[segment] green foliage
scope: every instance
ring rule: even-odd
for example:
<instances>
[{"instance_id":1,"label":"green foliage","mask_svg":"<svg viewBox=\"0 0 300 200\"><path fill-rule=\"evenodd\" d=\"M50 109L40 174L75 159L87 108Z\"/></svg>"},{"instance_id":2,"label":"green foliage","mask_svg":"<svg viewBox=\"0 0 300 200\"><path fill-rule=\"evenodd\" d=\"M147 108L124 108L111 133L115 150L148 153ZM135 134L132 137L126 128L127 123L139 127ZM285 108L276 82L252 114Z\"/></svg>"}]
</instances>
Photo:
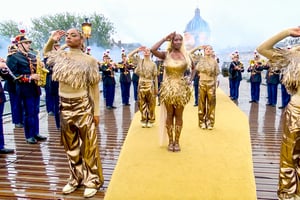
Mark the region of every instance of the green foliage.
<instances>
[{"instance_id":1,"label":"green foliage","mask_svg":"<svg viewBox=\"0 0 300 200\"><path fill-rule=\"evenodd\" d=\"M11 38L16 36L16 35L20 33L18 27L18 23L11 20L7 20L9 21L1 22L0 23L0 36L1 34L4 38L5 37L10 40Z\"/></svg>"},{"instance_id":2,"label":"green foliage","mask_svg":"<svg viewBox=\"0 0 300 200\"><path fill-rule=\"evenodd\" d=\"M92 35L89 41L90 45L100 46L104 48L111 48L111 36L115 33L115 29L112 23L106 18L101 14L94 13L89 16L85 15L72 14L67 12L64 13L60 13L53 15L47 15L36 18L31 19L31 25L27 31L26 29L27 36L33 41L32 48L37 49L42 49L44 44L46 43L50 35L52 30L67 30L71 28L76 28L81 30L81 25L87 17L92 25ZM13 37L19 34L18 23L11 21L0 22L0 35L9 38ZM62 43L65 41L61 41Z\"/></svg>"},{"instance_id":3,"label":"green foliage","mask_svg":"<svg viewBox=\"0 0 300 200\"><path fill-rule=\"evenodd\" d=\"M100 46L106 48L110 48L111 44L111 36L115 33L115 29L112 23L106 18L102 15L99 15L95 13L90 17L90 21L92 22L92 31L91 44L93 43L100 44L97 46Z\"/></svg>"}]
</instances>

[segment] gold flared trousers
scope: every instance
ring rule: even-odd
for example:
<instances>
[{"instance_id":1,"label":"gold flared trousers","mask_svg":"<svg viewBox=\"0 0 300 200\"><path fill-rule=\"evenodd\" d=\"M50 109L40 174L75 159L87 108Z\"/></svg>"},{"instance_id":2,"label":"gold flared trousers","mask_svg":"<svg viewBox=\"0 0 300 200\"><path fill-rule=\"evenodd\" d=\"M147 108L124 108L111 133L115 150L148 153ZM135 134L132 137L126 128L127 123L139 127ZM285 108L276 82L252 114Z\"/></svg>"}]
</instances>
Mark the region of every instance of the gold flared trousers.
<instances>
[{"instance_id":1,"label":"gold flared trousers","mask_svg":"<svg viewBox=\"0 0 300 200\"><path fill-rule=\"evenodd\" d=\"M277 191L279 199L290 199L295 198L295 195L300 196L300 107L290 102L287 107L285 113L283 124L283 131L281 147L280 158L280 163L279 182L278 191Z\"/></svg>"},{"instance_id":2,"label":"gold flared trousers","mask_svg":"<svg viewBox=\"0 0 300 200\"><path fill-rule=\"evenodd\" d=\"M156 98L154 94L153 84L152 81L141 81L139 82L138 91L138 105L141 115L141 122L144 123L151 122L149 123L154 123L155 121L155 114Z\"/></svg>"},{"instance_id":3,"label":"gold flared trousers","mask_svg":"<svg viewBox=\"0 0 300 200\"><path fill-rule=\"evenodd\" d=\"M198 114L199 126L201 126L201 124L205 124L207 126L212 126L213 128L215 121L215 117L216 97L216 82L214 81L199 81L199 90L198 109Z\"/></svg>"},{"instance_id":4,"label":"gold flared trousers","mask_svg":"<svg viewBox=\"0 0 300 200\"><path fill-rule=\"evenodd\" d=\"M60 98L61 102L61 141L67 154L69 165L70 174L69 183L73 186L77 186L81 184L89 188L100 188L103 184L102 164L101 163L98 144L95 124L93 121L93 103L87 95L86 96L77 98Z\"/></svg>"}]
</instances>

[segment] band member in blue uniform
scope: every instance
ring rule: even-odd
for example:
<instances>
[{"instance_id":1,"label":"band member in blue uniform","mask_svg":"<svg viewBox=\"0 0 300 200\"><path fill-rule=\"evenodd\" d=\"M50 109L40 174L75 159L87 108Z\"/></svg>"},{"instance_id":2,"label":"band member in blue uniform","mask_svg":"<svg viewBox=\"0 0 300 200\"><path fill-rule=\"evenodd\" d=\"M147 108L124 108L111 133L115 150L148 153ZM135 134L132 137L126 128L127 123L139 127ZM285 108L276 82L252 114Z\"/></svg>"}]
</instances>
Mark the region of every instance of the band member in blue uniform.
<instances>
[{"instance_id":1,"label":"band member in blue uniform","mask_svg":"<svg viewBox=\"0 0 300 200\"><path fill-rule=\"evenodd\" d=\"M268 102L266 105L268 106L275 107L277 103L278 84L280 83L280 70L276 70L272 68L271 69L269 65L267 65L264 67L267 71L268 70L266 74L267 91L268 97Z\"/></svg>"},{"instance_id":2,"label":"band member in blue uniform","mask_svg":"<svg viewBox=\"0 0 300 200\"><path fill-rule=\"evenodd\" d=\"M199 98L199 82L200 78L199 73L198 71L195 71L195 73L194 77L192 81L193 81L194 95L194 106L198 106ZM190 54L193 60L195 66L197 65L201 57L203 57L203 52L202 48L198 49L198 47L194 47L191 51L190 49Z\"/></svg>"},{"instance_id":3,"label":"band member in blue uniform","mask_svg":"<svg viewBox=\"0 0 300 200\"><path fill-rule=\"evenodd\" d=\"M106 108L110 110L115 108L117 107L113 106L115 94L115 87L116 83L115 79L115 75L114 75L117 70L115 66L111 61L108 55L104 55L104 59L103 57L104 62L102 63L100 67L102 72L103 88L105 88L105 93Z\"/></svg>"},{"instance_id":4,"label":"band member in blue uniform","mask_svg":"<svg viewBox=\"0 0 300 200\"><path fill-rule=\"evenodd\" d=\"M27 38L24 33L16 36L15 41L18 48L17 52L13 54L8 56L6 61L7 65L15 76L19 78L16 84L16 89L18 97L21 100L24 107L24 130L26 142L30 144L35 144L39 141L43 141L47 139L47 138L39 134L39 110L41 90L36 81L40 80L40 76L36 73L37 60L35 55L30 52L30 46L32 41Z\"/></svg>"},{"instance_id":5,"label":"band member in blue uniform","mask_svg":"<svg viewBox=\"0 0 300 200\"><path fill-rule=\"evenodd\" d=\"M248 102L251 103L257 103L259 102L260 94L260 87L262 80L261 72L262 72L264 68L261 60L259 55L255 55L254 58L253 63L252 61L250 65L246 71L251 73L250 78L251 96L251 100Z\"/></svg>"},{"instance_id":6,"label":"band member in blue uniform","mask_svg":"<svg viewBox=\"0 0 300 200\"><path fill-rule=\"evenodd\" d=\"M242 63L239 60L239 54L233 54L232 57L232 62L230 63L229 70L229 78L231 83L229 84L231 85L230 90L230 95L232 100L238 100L239 96L239 89L240 83L242 79L242 74L240 73L244 72L244 68Z\"/></svg>"},{"instance_id":7,"label":"band member in blue uniform","mask_svg":"<svg viewBox=\"0 0 300 200\"><path fill-rule=\"evenodd\" d=\"M15 126L15 128L23 128L23 108L21 100L17 97L16 84L16 82L11 79L6 79L4 85L4 90L8 92L10 105L11 108L12 122ZM14 53L18 50L17 46L13 43L12 44L8 46L8 55L6 56L9 56Z\"/></svg>"},{"instance_id":8,"label":"band member in blue uniform","mask_svg":"<svg viewBox=\"0 0 300 200\"><path fill-rule=\"evenodd\" d=\"M199 72L196 72L194 77L193 80L194 96L194 106L198 106L199 98L199 81L200 77L199 76Z\"/></svg>"},{"instance_id":9,"label":"band member in blue uniform","mask_svg":"<svg viewBox=\"0 0 300 200\"><path fill-rule=\"evenodd\" d=\"M161 84L161 83L163 80L164 68L163 64L163 60L162 60L158 58L155 61L155 63L157 67L158 75L157 74L158 86L158 91L159 91ZM160 96L158 92L158 105L160 105Z\"/></svg>"},{"instance_id":10,"label":"band member in blue uniform","mask_svg":"<svg viewBox=\"0 0 300 200\"><path fill-rule=\"evenodd\" d=\"M109 56L105 53L104 52L101 63L99 60L98 64L99 68L100 75L101 73L102 88L103 98L106 99L106 90L105 86L103 82L103 78L104 76L102 70L102 65L104 65L108 63L109 63Z\"/></svg>"},{"instance_id":11,"label":"band member in blue uniform","mask_svg":"<svg viewBox=\"0 0 300 200\"><path fill-rule=\"evenodd\" d=\"M5 104L6 100L3 87L2 88L2 84L0 81L0 154L5 154L14 153L14 151L13 149L9 149L4 147L5 146L3 124L3 117L2 119ZM5 61L3 58L0 58L0 77L2 77L4 79L14 81L13 77L12 77L9 75Z\"/></svg>"},{"instance_id":12,"label":"band member in blue uniform","mask_svg":"<svg viewBox=\"0 0 300 200\"><path fill-rule=\"evenodd\" d=\"M46 109L48 113L48 115L55 115L55 110L54 106L56 106L55 103L55 96L53 96L51 84L55 84L58 82L53 83L52 80L52 74L51 67L50 67L46 65L47 57L44 53L44 60L43 60L46 66L46 67L50 72L51 73L47 73L45 89L45 97ZM60 48L60 44L59 43L55 43L53 47L53 50L58 50ZM52 86L56 87L54 85ZM58 88L58 84L57 87ZM56 90L58 91L58 89Z\"/></svg>"},{"instance_id":13,"label":"band member in blue uniform","mask_svg":"<svg viewBox=\"0 0 300 200\"><path fill-rule=\"evenodd\" d=\"M130 105L129 101L130 95L131 77L130 70L133 70L134 68L132 64L128 62L127 57L128 56L124 53L122 53L122 61L117 64L119 65L117 65L120 72L120 78L119 78L121 90L122 102L123 105L128 106Z\"/></svg>"},{"instance_id":14,"label":"band member in blue uniform","mask_svg":"<svg viewBox=\"0 0 300 200\"><path fill-rule=\"evenodd\" d=\"M43 60L46 67L49 71L49 72L47 75L45 90L46 94L46 108L48 103L49 110L47 109L48 114L51 115L53 114L51 113L52 111L55 119L56 127L58 130L60 127L59 105L59 94L58 90L59 86L58 81L56 81L52 80L52 70L53 66L51 66L47 65L47 60L48 58L46 53L44 51L44 60ZM53 51L56 51L60 49L60 45L59 41L58 41L53 44Z\"/></svg>"},{"instance_id":15,"label":"band member in blue uniform","mask_svg":"<svg viewBox=\"0 0 300 200\"><path fill-rule=\"evenodd\" d=\"M134 71L132 74L132 80L134 95L134 100L137 101L138 101L138 89L139 77Z\"/></svg>"},{"instance_id":16,"label":"band member in blue uniform","mask_svg":"<svg viewBox=\"0 0 300 200\"><path fill-rule=\"evenodd\" d=\"M281 99L282 105L278 107L280 108L278 109L284 109L288 104L291 98L291 95L288 93L286 88L284 84L282 83L283 77L282 72L280 75L281 94Z\"/></svg>"},{"instance_id":17,"label":"band member in blue uniform","mask_svg":"<svg viewBox=\"0 0 300 200\"><path fill-rule=\"evenodd\" d=\"M138 99L138 92L139 78L138 74L136 74L133 70L132 77L133 90L134 94L134 99L137 103ZM128 62L133 65L134 70L137 66L137 63L138 53L134 55L133 54L132 58L128 58Z\"/></svg>"}]
</instances>

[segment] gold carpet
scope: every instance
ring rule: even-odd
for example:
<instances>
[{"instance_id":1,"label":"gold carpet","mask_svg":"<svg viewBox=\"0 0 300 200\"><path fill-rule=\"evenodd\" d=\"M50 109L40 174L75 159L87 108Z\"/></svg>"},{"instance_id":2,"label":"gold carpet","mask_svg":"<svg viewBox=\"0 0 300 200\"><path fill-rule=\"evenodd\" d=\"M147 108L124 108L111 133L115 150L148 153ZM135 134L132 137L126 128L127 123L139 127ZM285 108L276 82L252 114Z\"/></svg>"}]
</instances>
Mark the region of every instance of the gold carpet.
<instances>
[{"instance_id":1,"label":"gold carpet","mask_svg":"<svg viewBox=\"0 0 300 200\"><path fill-rule=\"evenodd\" d=\"M135 114L126 139L122 148L119 159L105 195L105 200L256 200L256 189L253 168L248 118L227 96L221 89L217 89L216 123L213 130L203 130L198 127L197 118L197 107L193 107L193 100L187 105L184 111L184 121L182 133L180 141L181 148L181 152L168 152L165 146L160 146L158 133L159 107L157 107L156 114L157 123L151 128L142 128L140 124L140 116L139 112Z\"/></svg>"}]
</instances>

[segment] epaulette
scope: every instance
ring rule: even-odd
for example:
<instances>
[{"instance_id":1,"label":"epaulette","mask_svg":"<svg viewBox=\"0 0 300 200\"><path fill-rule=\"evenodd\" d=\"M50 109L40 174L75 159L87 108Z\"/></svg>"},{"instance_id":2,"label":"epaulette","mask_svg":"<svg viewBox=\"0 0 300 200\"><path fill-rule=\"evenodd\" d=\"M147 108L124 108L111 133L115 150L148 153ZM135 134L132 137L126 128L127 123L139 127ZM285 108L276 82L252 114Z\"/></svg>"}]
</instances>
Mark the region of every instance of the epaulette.
<instances>
[{"instance_id":1,"label":"epaulette","mask_svg":"<svg viewBox=\"0 0 300 200\"><path fill-rule=\"evenodd\" d=\"M8 52L7 56L10 56L18 52L16 51L14 51L9 53Z\"/></svg>"}]
</instances>

